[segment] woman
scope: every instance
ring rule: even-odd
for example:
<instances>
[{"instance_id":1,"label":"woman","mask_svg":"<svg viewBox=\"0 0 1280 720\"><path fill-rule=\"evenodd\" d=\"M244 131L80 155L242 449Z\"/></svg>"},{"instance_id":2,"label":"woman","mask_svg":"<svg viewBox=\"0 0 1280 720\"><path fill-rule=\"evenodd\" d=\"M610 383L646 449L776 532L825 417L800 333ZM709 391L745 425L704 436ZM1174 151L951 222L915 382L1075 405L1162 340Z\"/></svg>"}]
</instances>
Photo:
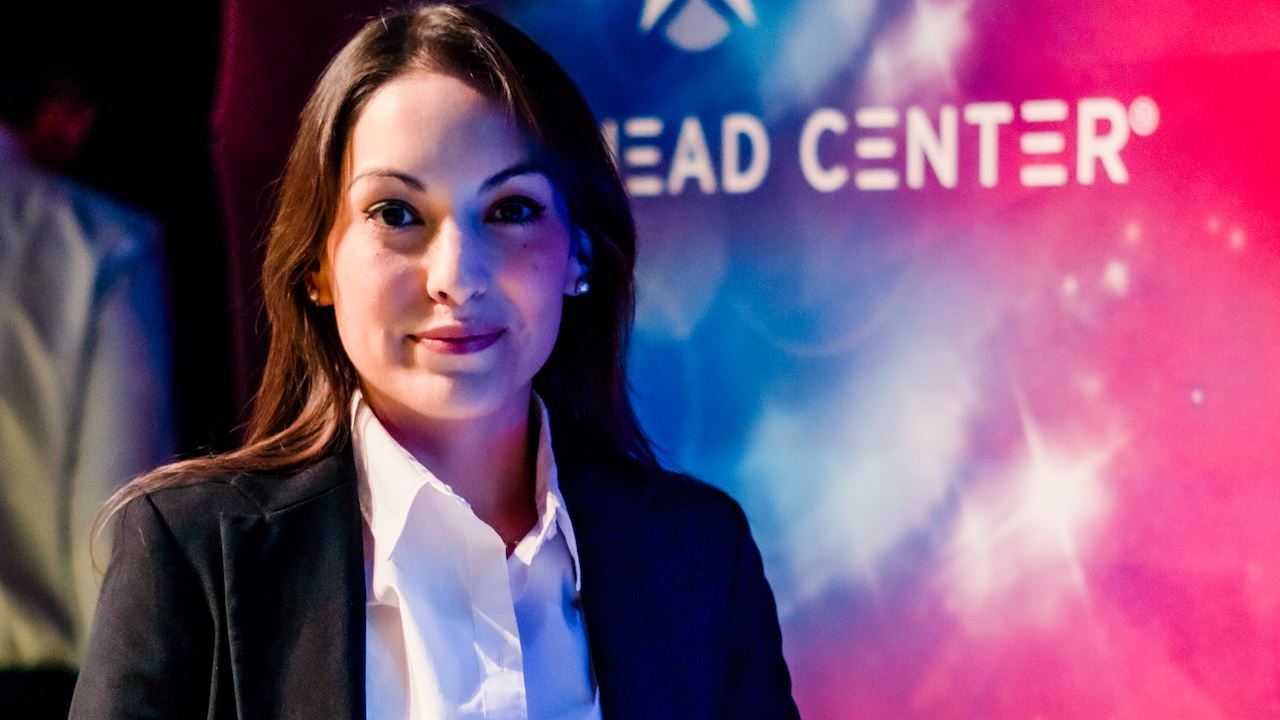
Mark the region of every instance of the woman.
<instances>
[{"instance_id":1,"label":"woman","mask_svg":"<svg viewBox=\"0 0 1280 720\"><path fill-rule=\"evenodd\" d=\"M462 717L543 718L794 717L774 604L742 512L723 492L660 468L628 404L623 364L633 301L634 229L626 198L590 111L565 73L524 35L491 14L452 6L433 6L372 21L331 61L310 98L283 178L278 214L269 236L263 284L273 336L246 446L230 454L171 465L132 483L113 504L116 541L71 717Z\"/></svg>"}]
</instances>

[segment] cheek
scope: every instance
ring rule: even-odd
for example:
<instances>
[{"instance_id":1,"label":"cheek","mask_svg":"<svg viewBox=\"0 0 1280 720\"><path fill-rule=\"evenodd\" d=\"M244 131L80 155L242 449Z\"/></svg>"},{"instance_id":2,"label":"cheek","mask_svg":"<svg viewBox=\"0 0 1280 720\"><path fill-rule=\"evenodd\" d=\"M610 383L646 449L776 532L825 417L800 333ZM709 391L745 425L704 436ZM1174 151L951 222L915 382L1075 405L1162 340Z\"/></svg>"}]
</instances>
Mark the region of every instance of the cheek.
<instances>
[{"instance_id":1,"label":"cheek","mask_svg":"<svg viewBox=\"0 0 1280 720\"><path fill-rule=\"evenodd\" d=\"M558 332L563 302L564 276L566 271L567 249L545 249L526 253L519 264L511 268L508 274L507 293L520 308L530 335L537 338L540 351L544 349L548 352Z\"/></svg>"},{"instance_id":2,"label":"cheek","mask_svg":"<svg viewBox=\"0 0 1280 720\"><path fill-rule=\"evenodd\" d=\"M340 244L334 257L335 307L339 329L344 341L359 342L359 338L375 338L397 330L395 323L413 299L417 285L412 264L390 253L376 251L358 243Z\"/></svg>"}]
</instances>

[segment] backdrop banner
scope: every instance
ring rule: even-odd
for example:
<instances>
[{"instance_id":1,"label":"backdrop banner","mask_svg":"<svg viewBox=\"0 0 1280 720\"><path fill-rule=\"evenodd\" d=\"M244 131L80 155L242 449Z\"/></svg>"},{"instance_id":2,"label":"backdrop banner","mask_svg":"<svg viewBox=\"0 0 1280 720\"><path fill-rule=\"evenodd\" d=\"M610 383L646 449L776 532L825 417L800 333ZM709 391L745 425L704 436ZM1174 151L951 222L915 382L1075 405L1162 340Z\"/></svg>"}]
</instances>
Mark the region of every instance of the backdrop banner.
<instances>
[{"instance_id":1,"label":"backdrop banner","mask_svg":"<svg viewBox=\"0 0 1280 720\"><path fill-rule=\"evenodd\" d=\"M1280 205L1277 194L1280 63L1280 7L1275 2L876 0L564 0L506 3L503 11L566 64L600 117L635 201L640 231L640 299L631 370L642 418L672 463L728 490L747 507L777 593L797 699L806 718L1280 718Z\"/></svg>"}]
</instances>

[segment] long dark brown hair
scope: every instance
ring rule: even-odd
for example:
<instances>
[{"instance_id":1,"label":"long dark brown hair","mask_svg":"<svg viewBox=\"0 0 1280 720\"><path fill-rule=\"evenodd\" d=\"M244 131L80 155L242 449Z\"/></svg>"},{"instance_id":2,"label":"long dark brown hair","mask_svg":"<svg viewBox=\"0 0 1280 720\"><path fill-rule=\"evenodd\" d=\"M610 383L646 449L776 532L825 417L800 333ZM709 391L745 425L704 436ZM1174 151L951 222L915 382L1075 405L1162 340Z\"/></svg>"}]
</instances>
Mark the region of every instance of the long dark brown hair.
<instances>
[{"instance_id":1,"label":"long dark brown hair","mask_svg":"<svg viewBox=\"0 0 1280 720\"><path fill-rule=\"evenodd\" d=\"M589 239L591 292L566 299L558 337L548 361L534 378L534 388L546 402L560 447L562 437L655 468L659 464L630 404L625 374L626 347L634 311L635 229L630 207L614 163L585 100L562 68L522 32L489 12L460 5L440 4L385 15L366 24L326 67L300 116L300 127L280 182L278 207L268 235L262 283L271 336L263 379L255 396L245 444L232 452L177 462L137 478L117 492L102 511L104 520L136 496L168 485L237 472L282 470L304 466L348 439L347 412L358 377L341 344L331 307L318 307L309 300L306 281L318 266L339 205L343 160L352 126L370 96L391 80L414 70L444 72L463 80L506 109L540 151L549 176L566 198L571 224Z\"/></svg>"}]
</instances>

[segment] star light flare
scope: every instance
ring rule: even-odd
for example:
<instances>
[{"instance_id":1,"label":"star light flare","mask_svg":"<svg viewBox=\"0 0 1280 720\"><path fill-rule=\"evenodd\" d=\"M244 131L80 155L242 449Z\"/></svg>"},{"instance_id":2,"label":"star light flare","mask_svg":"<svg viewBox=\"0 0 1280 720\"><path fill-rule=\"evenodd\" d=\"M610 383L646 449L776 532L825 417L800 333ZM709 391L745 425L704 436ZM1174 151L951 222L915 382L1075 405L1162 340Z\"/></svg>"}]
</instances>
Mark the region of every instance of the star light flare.
<instances>
[{"instance_id":1,"label":"star light flare","mask_svg":"<svg viewBox=\"0 0 1280 720\"><path fill-rule=\"evenodd\" d=\"M1081 450L1070 449L1065 442L1050 442L1020 396L1018 402L1024 444L1019 458L963 491L943 576L952 610L966 619L972 628L1005 626L1012 619L1051 625L1067 590L1088 605L1090 595L1082 557L1091 535L1107 514L1112 497L1101 472L1124 442L1116 439L1101 445L1093 443Z\"/></svg>"}]
</instances>

